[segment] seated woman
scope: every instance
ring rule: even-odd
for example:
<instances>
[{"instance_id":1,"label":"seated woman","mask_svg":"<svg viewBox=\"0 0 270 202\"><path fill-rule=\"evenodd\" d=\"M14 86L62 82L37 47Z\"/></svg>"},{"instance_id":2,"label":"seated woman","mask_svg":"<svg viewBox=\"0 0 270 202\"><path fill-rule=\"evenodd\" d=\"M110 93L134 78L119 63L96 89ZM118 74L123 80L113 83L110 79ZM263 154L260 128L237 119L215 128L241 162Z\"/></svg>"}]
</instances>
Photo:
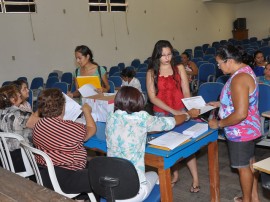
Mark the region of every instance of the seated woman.
<instances>
[{"instance_id":1,"label":"seated woman","mask_svg":"<svg viewBox=\"0 0 270 202\"><path fill-rule=\"evenodd\" d=\"M27 100L29 97L29 92L28 83L24 80L18 80L11 82L16 85L19 90L21 94L22 103L20 104L19 108L24 111L32 112L32 108L30 104Z\"/></svg>"},{"instance_id":2,"label":"seated woman","mask_svg":"<svg viewBox=\"0 0 270 202\"><path fill-rule=\"evenodd\" d=\"M144 98L137 88L128 86L124 86L117 92L115 99L115 106L114 111L108 115L105 132L107 145L107 156L128 159L133 163L138 173L140 184L140 189L138 194L133 198L128 200L129 202L134 201L142 201L147 198L156 183L158 179L158 175L154 172L149 172L145 173L145 164L144 160L147 132L156 131L161 131L170 130L174 128L176 124L180 124L191 117L187 113L171 117L157 117L149 115L146 111L143 111L144 107Z\"/></svg>"},{"instance_id":3,"label":"seated woman","mask_svg":"<svg viewBox=\"0 0 270 202\"><path fill-rule=\"evenodd\" d=\"M194 77L198 75L198 68L196 64L192 61L190 61L190 56L187 52L183 52L181 55L181 61L183 62L181 62L184 66L190 83L194 78Z\"/></svg>"},{"instance_id":4,"label":"seated woman","mask_svg":"<svg viewBox=\"0 0 270 202\"><path fill-rule=\"evenodd\" d=\"M253 66L253 70L256 76L256 77L261 76L265 75L264 74L264 70L265 66L267 63L265 60L263 53L264 52L257 50L254 54L253 61L254 59Z\"/></svg>"},{"instance_id":5,"label":"seated woman","mask_svg":"<svg viewBox=\"0 0 270 202\"><path fill-rule=\"evenodd\" d=\"M122 85L120 86L131 86L137 88L141 93L142 91L140 82L136 77L135 79L136 72L133 70L129 68L124 68L121 73L120 75L123 81L122 80Z\"/></svg>"},{"instance_id":6,"label":"seated woman","mask_svg":"<svg viewBox=\"0 0 270 202\"><path fill-rule=\"evenodd\" d=\"M264 76L262 76L258 77L259 84L260 83L266 84L270 85L270 63L268 63L265 67L264 72Z\"/></svg>"},{"instance_id":7,"label":"seated woman","mask_svg":"<svg viewBox=\"0 0 270 202\"><path fill-rule=\"evenodd\" d=\"M60 90L52 88L42 91L38 99L38 112L41 118L35 126L33 130L33 142L36 147L49 155L53 163L60 187L66 193L91 193L90 183L88 177L88 169L86 169L87 161L87 152L83 145L83 143L96 133L96 126L91 114L91 107L87 104L83 104L82 109L86 121L86 125L68 120L63 120L65 109L65 100L64 96ZM45 162L41 157L37 157L37 161L44 169L41 170L42 179L43 179L44 186L53 189L49 179L46 167Z\"/></svg>"},{"instance_id":8,"label":"seated woman","mask_svg":"<svg viewBox=\"0 0 270 202\"><path fill-rule=\"evenodd\" d=\"M39 119L37 113L34 114L30 112L24 111L19 108L22 102L21 94L15 85L8 85L0 88L0 129L4 132L15 133L20 135L24 137L25 141L32 145L32 129L34 125ZM19 142L14 139L7 140L9 150L10 150L16 172L20 172L25 171L24 165L22 161L21 155L19 147Z\"/></svg>"}]
</instances>

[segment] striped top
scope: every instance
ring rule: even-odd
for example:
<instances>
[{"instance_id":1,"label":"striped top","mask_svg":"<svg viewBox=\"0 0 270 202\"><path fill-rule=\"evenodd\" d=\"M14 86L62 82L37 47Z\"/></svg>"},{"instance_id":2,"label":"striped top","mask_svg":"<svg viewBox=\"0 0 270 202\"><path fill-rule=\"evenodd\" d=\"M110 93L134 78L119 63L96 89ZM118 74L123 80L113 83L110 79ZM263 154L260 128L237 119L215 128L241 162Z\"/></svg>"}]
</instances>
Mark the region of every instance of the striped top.
<instances>
[{"instance_id":1,"label":"striped top","mask_svg":"<svg viewBox=\"0 0 270 202\"><path fill-rule=\"evenodd\" d=\"M49 155L54 165L71 170L75 170L82 169L86 167L86 161L87 153L85 148L83 147L84 139L86 135L86 129L84 125L79 123L74 122L69 120L63 120L59 118L41 118L35 126L33 130L33 142L36 147ZM40 157L36 157L38 164L45 165L45 161Z\"/></svg>"}]
</instances>

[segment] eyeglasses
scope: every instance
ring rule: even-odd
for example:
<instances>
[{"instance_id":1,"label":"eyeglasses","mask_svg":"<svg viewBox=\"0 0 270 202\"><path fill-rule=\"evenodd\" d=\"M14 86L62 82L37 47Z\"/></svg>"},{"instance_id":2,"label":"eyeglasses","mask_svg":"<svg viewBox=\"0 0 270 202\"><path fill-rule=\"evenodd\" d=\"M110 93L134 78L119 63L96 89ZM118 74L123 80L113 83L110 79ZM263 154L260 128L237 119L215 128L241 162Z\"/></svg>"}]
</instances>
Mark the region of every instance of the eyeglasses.
<instances>
[{"instance_id":1,"label":"eyeglasses","mask_svg":"<svg viewBox=\"0 0 270 202\"><path fill-rule=\"evenodd\" d=\"M220 70L220 66L222 63L226 63L227 61L227 59L222 61L219 63L217 63L217 66Z\"/></svg>"}]
</instances>

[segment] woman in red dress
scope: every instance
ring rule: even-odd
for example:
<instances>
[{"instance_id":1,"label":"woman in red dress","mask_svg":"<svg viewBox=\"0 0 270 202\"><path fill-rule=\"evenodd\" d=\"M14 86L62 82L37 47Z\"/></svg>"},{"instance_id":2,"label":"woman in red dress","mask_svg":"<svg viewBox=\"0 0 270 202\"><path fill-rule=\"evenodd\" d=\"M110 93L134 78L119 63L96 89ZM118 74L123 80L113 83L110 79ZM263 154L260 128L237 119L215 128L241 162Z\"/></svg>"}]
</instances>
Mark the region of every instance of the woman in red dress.
<instances>
[{"instance_id":1,"label":"woman in red dress","mask_svg":"<svg viewBox=\"0 0 270 202\"><path fill-rule=\"evenodd\" d=\"M148 68L146 81L148 96L153 105L154 105L153 110L156 116L172 116L187 113L181 100L183 98L190 97L189 83L185 69L183 65L181 64L177 66L174 63L173 48L169 41L163 40L159 40L155 45L151 59ZM195 155L193 155L187 159L187 164L193 178L193 180L190 191L193 193L200 191L199 182L197 168L197 164ZM179 174L178 170L175 165L173 169L172 182L172 187L178 182L179 178ZM190 116L195 117L199 114L198 110L193 109L187 112Z\"/></svg>"}]
</instances>

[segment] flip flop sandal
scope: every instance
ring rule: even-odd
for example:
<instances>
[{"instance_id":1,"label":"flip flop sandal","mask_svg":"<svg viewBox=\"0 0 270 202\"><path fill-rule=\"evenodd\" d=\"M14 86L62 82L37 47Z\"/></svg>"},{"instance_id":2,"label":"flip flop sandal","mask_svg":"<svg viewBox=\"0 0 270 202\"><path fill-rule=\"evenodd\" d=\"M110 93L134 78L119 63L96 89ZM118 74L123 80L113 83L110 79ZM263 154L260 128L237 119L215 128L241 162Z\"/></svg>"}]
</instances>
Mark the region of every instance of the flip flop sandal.
<instances>
[{"instance_id":1,"label":"flip flop sandal","mask_svg":"<svg viewBox=\"0 0 270 202\"><path fill-rule=\"evenodd\" d=\"M234 197L234 202L242 202L243 201L242 197Z\"/></svg>"},{"instance_id":2,"label":"flip flop sandal","mask_svg":"<svg viewBox=\"0 0 270 202\"><path fill-rule=\"evenodd\" d=\"M194 188L192 184L190 190L191 193L198 193L200 190L200 186L195 186Z\"/></svg>"}]
</instances>

